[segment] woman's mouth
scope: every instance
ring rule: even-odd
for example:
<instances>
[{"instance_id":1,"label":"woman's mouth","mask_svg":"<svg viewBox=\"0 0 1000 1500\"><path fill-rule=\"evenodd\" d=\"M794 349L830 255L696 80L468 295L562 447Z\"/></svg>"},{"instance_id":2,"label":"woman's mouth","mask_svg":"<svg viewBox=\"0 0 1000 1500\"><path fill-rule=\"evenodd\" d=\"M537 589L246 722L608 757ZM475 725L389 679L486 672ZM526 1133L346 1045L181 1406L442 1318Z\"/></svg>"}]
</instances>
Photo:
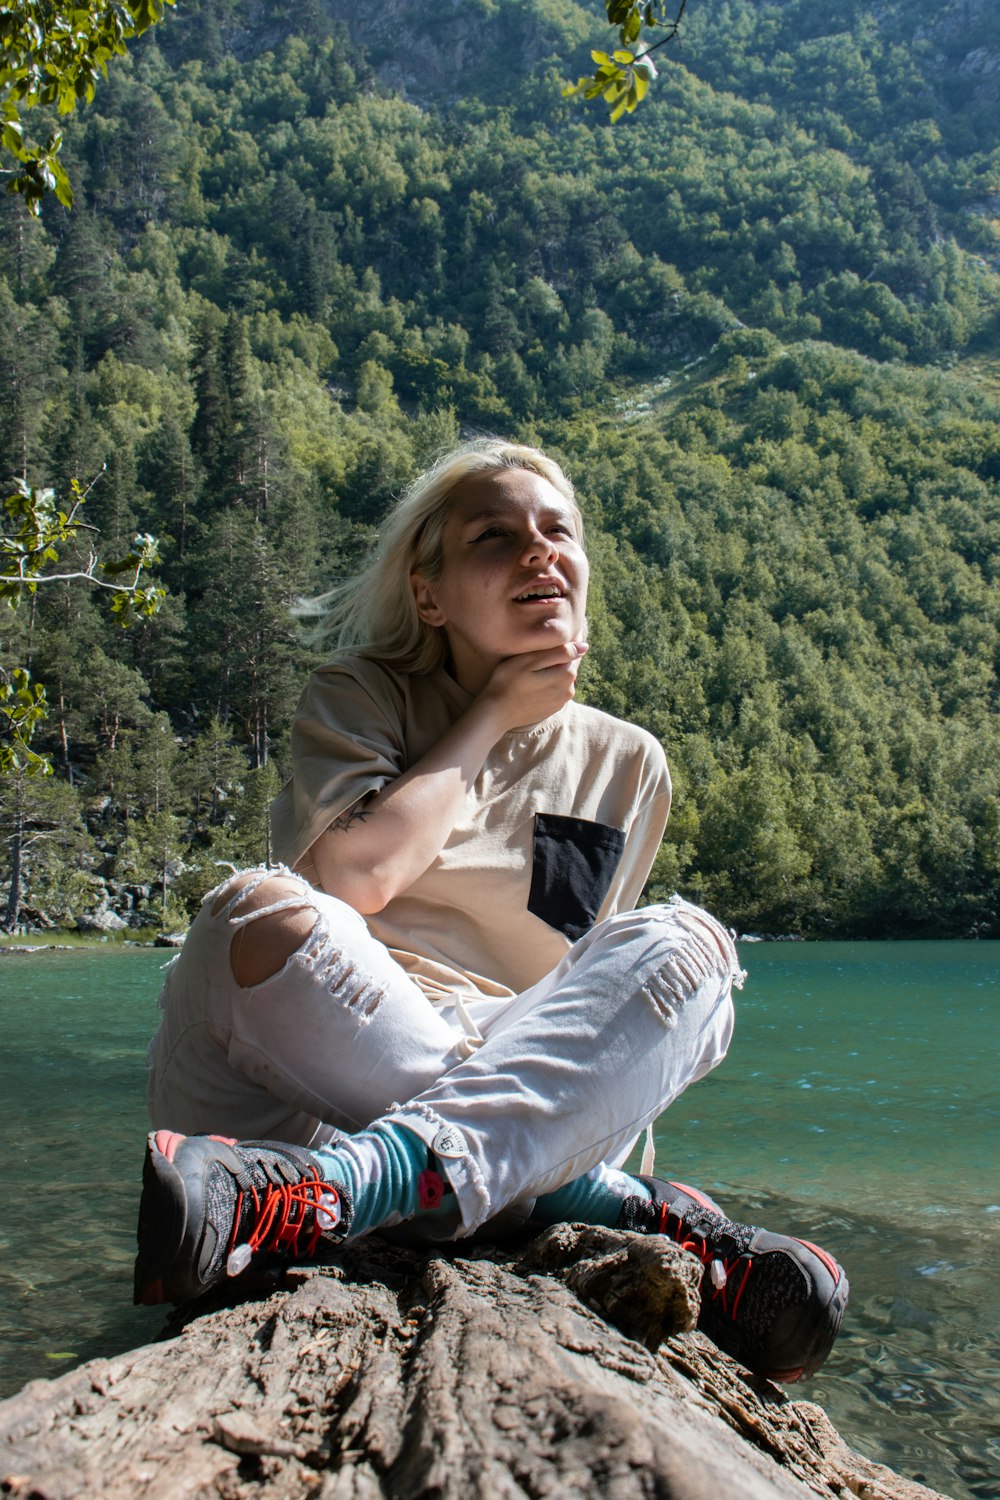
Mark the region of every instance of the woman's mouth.
<instances>
[{"instance_id":1,"label":"woman's mouth","mask_svg":"<svg viewBox=\"0 0 1000 1500\"><path fill-rule=\"evenodd\" d=\"M561 601L565 596L561 588L556 585L545 585L539 584L523 591L515 597L513 602L520 604L536 605Z\"/></svg>"}]
</instances>

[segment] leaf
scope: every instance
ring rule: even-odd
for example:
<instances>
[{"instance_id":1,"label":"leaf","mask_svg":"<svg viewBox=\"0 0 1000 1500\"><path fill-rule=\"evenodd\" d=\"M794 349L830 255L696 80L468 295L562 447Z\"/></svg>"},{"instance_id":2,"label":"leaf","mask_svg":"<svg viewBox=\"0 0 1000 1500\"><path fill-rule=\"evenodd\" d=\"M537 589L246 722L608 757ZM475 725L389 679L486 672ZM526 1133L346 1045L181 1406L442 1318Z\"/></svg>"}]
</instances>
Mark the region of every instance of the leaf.
<instances>
[{"instance_id":1,"label":"leaf","mask_svg":"<svg viewBox=\"0 0 1000 1500\"><path fill-rule=\"evenodd\" d=\"M58 200L65 208L71 208L74 201L74 194L66 172L59 163L54 163L53 167L56 180L55 191Z\"/></svg>"}]
</instances>

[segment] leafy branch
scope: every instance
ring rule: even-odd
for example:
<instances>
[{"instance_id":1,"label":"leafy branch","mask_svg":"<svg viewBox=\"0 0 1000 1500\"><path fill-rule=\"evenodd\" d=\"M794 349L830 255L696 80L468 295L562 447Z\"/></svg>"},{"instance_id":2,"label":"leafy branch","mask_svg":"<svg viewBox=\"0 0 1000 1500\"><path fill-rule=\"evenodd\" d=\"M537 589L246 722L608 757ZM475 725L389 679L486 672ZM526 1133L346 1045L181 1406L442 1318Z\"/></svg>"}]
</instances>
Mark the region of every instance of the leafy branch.
<instances>
[{"instance_id":1,"label":"leafy branch","mask_svg":"<svg viewBox=\"0 0 1000 1500\"><path fill-rule=\"evenodd\" d=\"M6 775L19 770L45 775L52 774L49 759L31 750L29 742L36 728L47 717L47 699L43 684L32 683L28 670L20 667L8 671L0 666L0 775Z\"/></svg>"},{"instance_id":2,"label":"leafy branch","mask_svg":"<svg viewBox=\"0 0 1000 1500\"><path fill-rule=\"evenodd\" d=\"M626 113L632 113L645 97L658 72L650 54L678 35L688 0L681 0L675 15L670 15L657 0L607 0L606 9L609 23L618 28L620 46L610 54L599 50L592 51L591 56L597 66L593 74L583 76L563 90L564 97L583 97L586 101L602 97L609 108L611 122L615 123ZM665 32L657 41L643 45L637 50L644 30L651 32L659 28Z\"/></svg>"},{"instance_id":3,"label":"leafy branch","mask_svg":"<svg viewBox=\"0 0 1000 1500\"><path fill-rule=\"evenodd\" d=\"M74 192L58 157L62 144L62 131L55 130L40 144L26 141L23 115L35 106L55 106L60 116L70 113L79 103L92 101L99 77L107 77L107 63L113 56L125 54L127 40L138 36L162 18L166 5L173 5L176 0L137 0L128 4L113 0L85 0L81 3L52 4L52 0L19 0L19 4L0 7L0 144L20 166L1 174L8 176L7 191L21 195L31 213L37 216L44 196L52 191L65 207L71 206Z\"/></svg>"},{"instance_id":4,"label":"leafy branch","mask_svg":"<svg viewBox=\"0 0 1000 1500\"><path fill-rule=\"evenodd\" d=\"M86 582L110 595L110 610L123 628L157 613L165 595L164 589L141 582L142 576L158 559L157 539L143 532L135 537L132 549L123 558L102 562L92 549L81 566L56 572L61 547L95 529L82 520L81 512L96 479L84 490L77 479L71 480L69 508L60 509L54 489L32 487L19 478L4 503L6 519L0 538L0 598L16 610L25 596L33 596L40 587L62 582ZM30 749L30 738L48 712L44 686L33 682L25 667L0 668L0 775L19 769L49 773L48 760Z\"/></svg>"}]
</instances>

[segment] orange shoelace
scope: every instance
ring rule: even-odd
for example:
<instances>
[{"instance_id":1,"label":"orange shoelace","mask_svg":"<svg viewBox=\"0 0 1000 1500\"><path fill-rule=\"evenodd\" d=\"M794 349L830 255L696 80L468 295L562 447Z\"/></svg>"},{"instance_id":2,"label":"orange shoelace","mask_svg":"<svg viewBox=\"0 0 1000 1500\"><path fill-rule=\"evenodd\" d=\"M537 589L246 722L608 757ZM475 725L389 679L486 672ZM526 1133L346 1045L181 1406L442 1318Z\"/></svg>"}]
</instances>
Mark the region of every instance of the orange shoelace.
<instances>
[{"instance_id":1,"label":"orange shoelace","mask_svg":"<svg viewBox=\"0 0 1000 1500\"><path fill-rule=\"evenodd\" d=\"M658 1233L675 1241L682 1248L696 1255L708 1270L713 1300L721 1303L722 1310L731 1320L735 1320L738 1308L752 1268L752 1262L748 1257L745 1261L743 1273L730 1306L728 1297L732 1290L730 1278L742 1258L738 1255L728 1262L711 1252L705 1239L693 1238L681 1216L675 1215L676 1232L671 1231L669 1222L671 1217L668 1203L661 1203Z\"/></svg>"},{"instance_id":2,"label":"orange shoelace","mask_svg":"<svg viewBox=\"0 0 1000 1500\"><path fill-rule=\"evenodd\" d=\"M254 1218L251 1232L241 1244L236 1243L244 1205L244 1194L238 1190L232 1231L227 1251L227 1271L229 1275L238 1275L258 1251L281 1251L295 1258L309 1257L313 1254L323 1233L335 1229L341 1218L341 1200L336 1188L315 1174L297 1183L268 1187L261 1196L253 1187Z\"/></svg>"}]
</instances>

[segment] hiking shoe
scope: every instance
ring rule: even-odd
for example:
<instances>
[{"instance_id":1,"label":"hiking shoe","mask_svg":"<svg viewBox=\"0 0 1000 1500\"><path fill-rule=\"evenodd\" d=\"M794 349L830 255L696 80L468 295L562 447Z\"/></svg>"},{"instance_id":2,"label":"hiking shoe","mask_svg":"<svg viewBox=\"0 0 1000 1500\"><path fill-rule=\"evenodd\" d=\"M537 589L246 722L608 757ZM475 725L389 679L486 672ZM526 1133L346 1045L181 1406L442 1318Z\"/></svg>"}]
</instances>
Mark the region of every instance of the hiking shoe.
<instances>
[{"instance_id":1,"label":"hiking shoe","mask_svg":"<svg viewBox=\"0 0 1000 1500\"><path fill-rule=\"evenodd\" d=\"M815 1374L828 1355L839 1330L850 1291L846 1274L830 1254L809 1242L731 1221L709 1197L686 1185L644 1177L639 1179L652 1193L654 1201L626 1198L616 1227L665 1235L699 1257L705 1266L701 1284L701 1310L697 1327L750 1371L787 1384Z\"/></svg>"},{"instance_id":2,"label":"hiking shoe","mask_svg":"<svg viewBox=\"0 0 1000 1500\"><path fill-rule=\"evenodd\" d=\"M258 1252L278 1251L292 1258L311 1255L324 1232L344 1238L353 1216L349 1196L323 1179L314 1156L303 1148L276 1142L239 1142L216 1136L186 1136L164 1129L148 1135L137 1235L138 1251L135 1268L134 1301L139 1304L182 1303L200 1295L226 1277L239 1275Z\"/></svg>"}]
</instances>

